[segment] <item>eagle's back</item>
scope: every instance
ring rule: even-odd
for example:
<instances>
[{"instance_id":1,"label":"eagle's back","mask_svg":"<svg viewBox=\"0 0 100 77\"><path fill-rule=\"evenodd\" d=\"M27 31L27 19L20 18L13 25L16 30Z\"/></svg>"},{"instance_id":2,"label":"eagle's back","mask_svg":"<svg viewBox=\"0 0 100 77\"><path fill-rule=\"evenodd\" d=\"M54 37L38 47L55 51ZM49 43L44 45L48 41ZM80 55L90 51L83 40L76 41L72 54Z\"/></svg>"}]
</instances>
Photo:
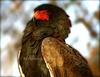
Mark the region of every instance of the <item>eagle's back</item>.
<instances>
[{"instance_id":1,"label":"eagle's back","mask_svg":"<svg viewBox=\"0 0 100 77\"><path fill-rule=\"evenodd\" d=\"M65 44L66 43L61 42L55 38L49 37L48 37L44 39L42 43L42 47L41 48L43 57L48 68L50 73L51 73L52 77L93 77L90 69L87 62L81 54L75 49L70 46Z\"/></svg>"}]
</instances>

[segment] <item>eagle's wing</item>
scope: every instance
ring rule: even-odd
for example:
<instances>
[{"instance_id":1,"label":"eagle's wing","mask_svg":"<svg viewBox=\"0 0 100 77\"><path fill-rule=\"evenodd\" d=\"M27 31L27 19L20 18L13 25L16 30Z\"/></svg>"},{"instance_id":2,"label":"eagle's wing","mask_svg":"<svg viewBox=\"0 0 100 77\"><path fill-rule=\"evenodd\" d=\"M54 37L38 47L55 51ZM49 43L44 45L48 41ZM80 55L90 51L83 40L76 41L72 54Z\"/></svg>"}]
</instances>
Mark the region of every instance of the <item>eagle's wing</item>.
<instances>
[{"instance_id":1,"label":"eagle's wing","mask_svg":"<svg viewBox=\"0 0 100 77\"><path fill-rule=\"evenodd\" d=\"M48 38L45 38L42 42L41 48L42 54L48 69L49 69L49 71L51 75L51 77L93 77L90 69L86 60L81 56L79 52L70 46L63 43L56 39L51 37L46 37Z\"/></svg>"}]
</instances>

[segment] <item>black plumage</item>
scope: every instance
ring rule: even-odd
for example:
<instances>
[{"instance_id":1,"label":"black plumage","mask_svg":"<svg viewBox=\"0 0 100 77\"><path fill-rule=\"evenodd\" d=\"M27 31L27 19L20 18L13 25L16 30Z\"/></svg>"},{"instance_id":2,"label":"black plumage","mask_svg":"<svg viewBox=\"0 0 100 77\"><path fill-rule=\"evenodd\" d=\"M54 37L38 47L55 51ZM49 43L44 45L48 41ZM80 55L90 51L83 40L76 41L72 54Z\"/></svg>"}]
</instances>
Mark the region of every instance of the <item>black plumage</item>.
<instances>
[{"instance_id":1,"label":"black plumage","mask_svg":"<svg viewBox=\"0 0 100 77\"><path fill-rule=\"evenodd\" d=\"M34 15L33 17L27 24L25 29L24 32L22 40L22 45L20 54L19 59L19 63L21 67L22 71L25 76L26 77L51 77L50 74L50 72L46 65L45 60L44 62L44 57L46 57L42 55L41 49L43 40L48 37L52 37L56 39L65 44L65 41L64 41L67 36L68 38L68 34L70 33L71 22L68 15L66 14L64 10L54 5L48 4L45 4L41 5L34 9L34 13L38 12L40 13L44 12L46 14L45 16L49 18L43 18L45 19L41 18L37 17L37 19ZM82 67L78 68L80 69L72 69L78 72L75 73L80 72L80 76L79 74L80 77L82 73L81 72ZM60 77L62 76L58 76L59 74L55 76L56 77ZM86 69L90 71L88 68ZM67 77L67 76L68 75L64 76ZM48 51L49 53L49 50ZM86 65L87 67L87 64ZM58 71L59 73L59 70Z\"/></svg>"}]
</instances>

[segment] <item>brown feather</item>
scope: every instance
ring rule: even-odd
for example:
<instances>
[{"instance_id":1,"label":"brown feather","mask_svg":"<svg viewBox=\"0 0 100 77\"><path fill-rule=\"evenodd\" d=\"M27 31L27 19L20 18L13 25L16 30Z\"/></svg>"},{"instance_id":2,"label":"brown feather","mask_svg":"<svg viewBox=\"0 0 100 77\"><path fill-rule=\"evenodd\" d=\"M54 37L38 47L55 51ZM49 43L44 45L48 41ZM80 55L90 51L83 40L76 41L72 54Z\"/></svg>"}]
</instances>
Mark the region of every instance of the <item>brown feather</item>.
<instances>
[{"instance_id":1,"label":"brown feather","mask_svg":"<svg viewBox=\"0 0 100 77\"><path fill-rule=\"evenodd\" d=\"M47 65L49 70L52 74L54 76L51 76L51 77L55 76L53 77L93 77L90 69L87 62L79 52L70 46L63 43L56 39L51 37L48 37L44 39L41 46L42 54L45 61Z\"/></svg>"}]
</instances>

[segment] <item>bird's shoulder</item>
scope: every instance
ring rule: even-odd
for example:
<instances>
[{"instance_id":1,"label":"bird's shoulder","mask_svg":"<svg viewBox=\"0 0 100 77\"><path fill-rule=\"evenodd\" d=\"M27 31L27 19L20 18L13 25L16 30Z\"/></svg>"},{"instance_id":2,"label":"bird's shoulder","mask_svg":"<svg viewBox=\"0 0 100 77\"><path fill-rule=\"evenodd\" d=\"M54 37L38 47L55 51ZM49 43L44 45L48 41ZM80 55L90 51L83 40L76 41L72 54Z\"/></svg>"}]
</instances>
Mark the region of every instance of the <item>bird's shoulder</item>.
<instances>
[{"instance_id":1,"label":"bird's shoulder","mask_svg":"<svg viewBox=\"0 0 100 77\"><path fill-rule=\"evenodd\" d=\"M42 41L41 48L43 56L48 57L48 58L53 57L58 59L58 61L59 61L63 60L61 61L65 60L67 62L68 60L68 63L67 64L71 62L77 62L82 63L82 62L87 64L87 62L83 56L79 53L79 51L69 45L62 42L55 38L51 37L48 37L46 38Z\"/></svg>"},{"instance_id":2,"label":"bird's shoulder","mask_svg":"<svg viewBox=\"0 0 100 77\"><path fill-rule=\"evenodd\" d=\"M93 77L90 69L87 62L83 56L75 49L69 45L67 45L64 43L58 40L57 38L48 37L46 38L42 41L41 48L42 54L46 64L49 70L54 72L55 73L50 72L53 74L55 75L53 76L68 77L66 76L71 77Z\"/></svg>"}]
</instances>

